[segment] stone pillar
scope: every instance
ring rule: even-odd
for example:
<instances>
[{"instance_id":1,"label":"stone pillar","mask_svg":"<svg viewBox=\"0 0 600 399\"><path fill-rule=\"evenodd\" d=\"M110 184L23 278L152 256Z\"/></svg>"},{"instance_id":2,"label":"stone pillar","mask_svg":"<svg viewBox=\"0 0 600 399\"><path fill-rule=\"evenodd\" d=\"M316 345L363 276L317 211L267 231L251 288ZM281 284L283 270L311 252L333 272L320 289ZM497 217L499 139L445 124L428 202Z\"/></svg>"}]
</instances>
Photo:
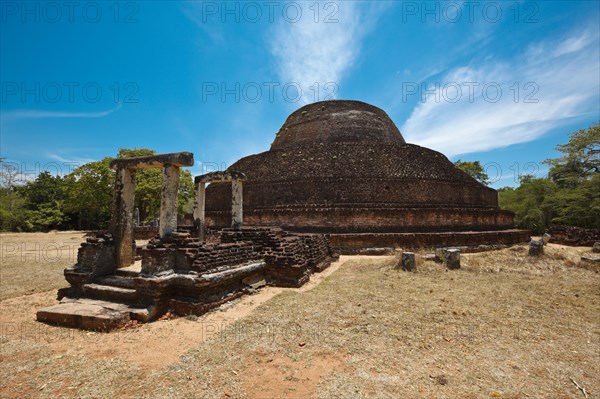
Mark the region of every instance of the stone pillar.
<instances>
[{"instance_id":1,"label":"stone pillar","mask_svg":"<svg viewBox=\"0 0 600 399\"><path fill-rule=\"evenodd\" d=\"M241 180L233 180L232 183L232 228L237 229L242 228L243 216L243 184Z\"/></svg>"},{"instance_id":2,"label":"stone pillar","mask_svg":"<svg viewBox=\"0 0 600 399\"><path fill-rule=\"evenodd\" d=\"M415 270L416 266L415 255L413 252L403 252L402 255L402 269L406 271L411 271Z\"/></svg>"},{"instance_id":3,"label":"stone pillar","mask_svg":"<svg viewBox=\"0 0 600 399\"><path fill-rule=\"evenodd\" d=\"M180 168L166 163L163 168L161 199L159 230L159 236L162 238L177 230L177 201L179 181L179 172Z\"/></svg>"},{"instance_id":4,"label":"stone pillar","mask_svg":"<svg viewBox=\"0 0 600 399\"><path fill-rule=\"evenodd\" d=\"M140 226L140 215L139 208L136 207L134 210L134 227Z\"/></svg>"},{"instance_id":5,"label":"stone pillar","mask_svg":"<svg viewBox=\"0 0 600 399\"><path fill-rule=\"evenodd\" d=\"M449 248L444 251L444 261L448 269L460 269L461 265L460 264L460 250L456 248Z\"/></svg>"},{"instance_id":6,"label":"stone pillar","mask_svg":"<svg viewBox=\"0 0 600 399\"><path fill-rule=\"evenodd\" d=\"M201 181L197 184L196 191L196 205L194 211L194 222L198 225L199 231L199 239L203 241L204 239L205 210L205 183Z\"/></svg>"},{"instance_id":7,"label":"stone pillar","mask_svg":"<svg viewBox=\"0 0 600 399\"><path fill-rule=\"evenodd\" d=\"M117 168L116 175L113 204L113 212L111 222L111 232L114 236L116 249L115 254L115 260L116 268L126 267L130 265L134 262L133 240L133 218L134 204L135 182L135 171L124 168Z\"/></svg>"},{"instance_id":8,"label":"stone pillar","mask_svg":"<svg viewBox=\"0 0 600 399\"><path fill-rule=\"evenodd\" d=\"M540 240L531 240L529 247L529 253L528 251L529 256L540 256L544 254L544 249L543 242Z\"/></svg>"}]
</instances>

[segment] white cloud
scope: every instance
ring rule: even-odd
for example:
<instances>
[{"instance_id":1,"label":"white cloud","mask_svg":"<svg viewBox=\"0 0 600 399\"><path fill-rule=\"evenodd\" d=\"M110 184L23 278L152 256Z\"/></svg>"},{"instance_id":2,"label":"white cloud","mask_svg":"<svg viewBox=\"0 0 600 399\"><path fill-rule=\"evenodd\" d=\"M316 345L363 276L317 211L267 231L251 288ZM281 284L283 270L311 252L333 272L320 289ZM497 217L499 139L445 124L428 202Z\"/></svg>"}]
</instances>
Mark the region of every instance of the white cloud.
<instances>
[{"instance_id":1,"label":"white cloud","mask_svg":"<svg viewBox=\"0 0 600 399\"><path fill-rule=\"evenodd\" d=\"M120 109L123 106L120 104L110 110L91 112L80 112L60 111L38 110L18 110L2 112L0 115L3 119L33 119L56 118L99 118L107 116Z\"/></svg>"},{"instance_id":2,"label":"white cloud","mask_svg":"<svg viewBox=\"0 0 600 399\"><path fill-rule=\"evenodd\" d=\"M533 140L573 118L588 117L598 113L598 103L600 79L600 67L597 62L599 55L597 34L592 29L557 42L536 43L529 48L521 58L515 59L512 63L489 60L481 64L465 66L451 70L441 80L435 94L429 94L424 101L418 104L400 130L409 142L436 149L449 156L493 149ZM453 102L456 93L454 83L461 87L461 95L458 101ZM469 95L469 82L478 83L473 89L473 99ZM503 91L501 97L494 102L497 86ZM482 89L489 83L486 99Z\"/></svg>"},{"instance_id":3,"label":"white cloud","mask_svg":"<svg viewBox=\"0 0 600 399\"><path fill-rule=\"evenodd\" d=\"M346 2L296 3L302 9L301 19L295 23L285 19L279 20L271 34L271 52L276 57L278 74L282 85L296 83L302 90L302 99L305 103L328 99L339 88L340 82L359 54L362 40L371 29L378 17L390 4L366 3L350 1ZM321 91L317 96L316 86ZM295 96L290 89L290 97ZM317 7L320 13L314 12Z\"/></svg>"}]
</instances>

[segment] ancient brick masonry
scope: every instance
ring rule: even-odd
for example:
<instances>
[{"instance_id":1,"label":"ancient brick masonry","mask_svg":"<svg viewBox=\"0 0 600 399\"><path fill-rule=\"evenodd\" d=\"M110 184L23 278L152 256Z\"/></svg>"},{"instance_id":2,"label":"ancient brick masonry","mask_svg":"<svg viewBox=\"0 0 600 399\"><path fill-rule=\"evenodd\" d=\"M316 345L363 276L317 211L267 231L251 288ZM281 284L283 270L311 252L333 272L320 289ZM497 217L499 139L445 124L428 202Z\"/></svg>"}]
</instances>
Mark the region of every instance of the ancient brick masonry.
<instances>
[{"instance_id":1,"label":"ancient brick masonry","mask_svg":"<svg viewBox=\"0 0 600 399\"><path fill-rule=\"evenodd\" d=\"M559 225L551 228L548 231L551 237L551 242L565 245L578 246L592 246L596 242L600 241L600 229L586 229L570 226Z\"/></svg>"},{"instance_id":2,"label":"ancient brick masonry","mask_svg":"<svg viewBox=\"0 0 600 399\"><path fill-rule=\"evenodd\" d=\"M262 229L226 230L222 232L222 242L241 242L248 241L252 242L256 250L263 254L266 264L266 274L270 283L274 285L296 287L300 286L308 280L311 273L321 271L329 265L332 258L337 258L327 239L321 235L308 234L304 235L288 233L278 229Z\"/></svg>"},{"instance_id":3,"label":"ancient brick masonry","mask_svg":"<svg viewBox=\"0 0 600 399\"><path fill-rule=\"evenodd\" d=\"M290 234L280 229L258 228L217 230L212 242L201 241L188 232L174 232L162 238L155 237L140 251L142 258L140 272L123 269L112 270L106 267L114 257L115 244L110 234L101 234L89 238L80 248L76 266L65 269L65 275L72 287L59 290L58 296L61 304L38 311L38 320L75 327L102 330L108 330L119 327L131 319L148 322L169 311L182 315L203 313L215 307L253 291L252 282L263 280L265 284L277 286L298 287L308 281L311 273L322 271L337 257L323 235ZM86 311L81 311L82 305Z\"/></svg>"},{"instance_id":4,"label":"ancient brick masonry","mask_svg":"<svg viewBox=\"0 0 600 399\"><path fill-rule=\"evenodd\" d=\"M242 229L243 216L241 190L245 175L236 173L216 173L200 176L198 190L203 193L204 183L211 181L228 181L234 188L232 228L219 231L205 231L203 224L202 197L198 197L199 206L196 215L199 222L196 231L177 231L177 198L180 167L193 165L193 155L189 153L174 153L153 156L113 160L110 165L116 170L114 201L110 232L91 235L79 249L77 264L63 271L70 287L58 290L59 304L38 311L37 320L72 327L99 330L109 330L121 326L130 320L151 321L169 310L181 315L202 313L266 284L297 287L307 282L311 273L325 269L336 257L325 238L318 235L289 234L279 229ZM141 258L141 269L134 265L136 247L134 239L133 206L135 183L135 171L143 168L163 168L163 175L158 235L139 251Z\"/></svg>"},{"instance_id":5,"label":"ancient brick masonry","mask_svg":"<svg viewBox=\"0 0 600 399\"><path fill-rule=\"evenodd\" d=\"M343 252L359 250L352 242L363 241L366 247L382 246L379 238L389 241L405 233L428 233L427 241L440 246L447 240L445 233L486 232L478 237L485 244L494 244L496 236L512 243L529 241L528 231L514 232L513 213L498 209L497 191L485 186L454 166L442 153L406 142L397 127L383 110L366 103L355 101L325 101L307 105L292 113L282 126L268 151L245 157L231 165L228 171L243 174L246 178L243 187L244 222L252 226L277 226L289 231L328 234L337 249ZM231 219L231 184L215 183L206 188L205 222L208 227L227 227ZM471 236L463 234L459 241L464 242ZM356 236L370 233L371 242L364 236ZM387 238L380 234L391 234Z\"/></svg>"}]
</instances>

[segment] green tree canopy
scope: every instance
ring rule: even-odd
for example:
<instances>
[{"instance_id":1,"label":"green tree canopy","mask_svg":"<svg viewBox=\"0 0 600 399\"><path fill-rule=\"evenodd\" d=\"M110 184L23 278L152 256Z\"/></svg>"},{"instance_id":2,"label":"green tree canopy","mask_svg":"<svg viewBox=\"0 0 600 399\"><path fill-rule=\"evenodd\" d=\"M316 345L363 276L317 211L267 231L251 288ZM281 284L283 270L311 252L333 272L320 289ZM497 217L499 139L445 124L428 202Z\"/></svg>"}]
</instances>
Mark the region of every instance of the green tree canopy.
<instances>
[{"instance_id":1,"label":"green tree canopy","mask_svg":"<svg viewBox=\"0 0 600 399\"><path fill-rule=\"evenodd\" d=\"M482 166L479 161L461 161L460 159L453 163L457 168L465 172L478 181L486 186L489 185L489 177Z\"/></svg>"},{"instance_id":2,"label":"green tree canopy","mask_svg":"<svg viewBox=\"0 0 600 399\"><path fill-rule=\"evenodd\" d=\"M534 234L542 234L550 225L563 224L587 228L600 228L600 124L596 123L587 128L575 131L569 135L569 142L557 146L557 149L565 155L555 159L548 159L543 162L550 165L548 178L534 179L530 177L525 177L521 179L519 188L503 188L498 190L500 207L515 212L515 220L518 227L530 229Z\"/></svg>"},{"instance_id":3,"label":"green tree canopy","mask_svg":"<svg viewBox=\"0 0 600 399\"><path fill-rule=\"evenodd\" d=\"M79 228L104 228L108 227L112 210L112 204L115 172L108 167L113 158L107 157L100 161L88 163L77 168L66 178L67 184L65 207L68 211L78 215L79 223ZM136 171L136 186L134 204L140 211L140 221L146 222L159 217L162 182L162 169L145 169ZM178 211L181 216L186 213L191 211L193 206L194 188L191 172L181 169L178 201ZM156 155L156 151L148 149L120 149L116 158L123 158Z\"/></svg>"}]
</instances>

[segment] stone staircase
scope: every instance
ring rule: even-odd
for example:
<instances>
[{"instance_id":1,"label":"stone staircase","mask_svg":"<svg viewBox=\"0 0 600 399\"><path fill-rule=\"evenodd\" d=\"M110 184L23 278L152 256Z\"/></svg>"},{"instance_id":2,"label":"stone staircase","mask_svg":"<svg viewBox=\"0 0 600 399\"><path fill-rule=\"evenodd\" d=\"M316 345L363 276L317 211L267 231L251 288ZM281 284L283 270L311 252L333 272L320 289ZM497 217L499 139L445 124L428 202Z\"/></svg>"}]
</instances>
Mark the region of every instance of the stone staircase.
<instances>
[{"instance_id":1,"label":"stone staircase","mask_svg":"<svg viewBox=\"0 0 600 399\"><path fill-rule=\"evenodd\" d=\"M100 331L109 331L121 327L131 320L146 322L151 320L158 314L155 306L148 306L140 303L134 280L139 274L139 270L135 267L116 270L116 274L97 278L94 282L83 285L83 295L76 298L67 296L61 299L59 304L42 309L37 312L37 319L47 323L70 327Z\"/></svg>"}]
</instances>

